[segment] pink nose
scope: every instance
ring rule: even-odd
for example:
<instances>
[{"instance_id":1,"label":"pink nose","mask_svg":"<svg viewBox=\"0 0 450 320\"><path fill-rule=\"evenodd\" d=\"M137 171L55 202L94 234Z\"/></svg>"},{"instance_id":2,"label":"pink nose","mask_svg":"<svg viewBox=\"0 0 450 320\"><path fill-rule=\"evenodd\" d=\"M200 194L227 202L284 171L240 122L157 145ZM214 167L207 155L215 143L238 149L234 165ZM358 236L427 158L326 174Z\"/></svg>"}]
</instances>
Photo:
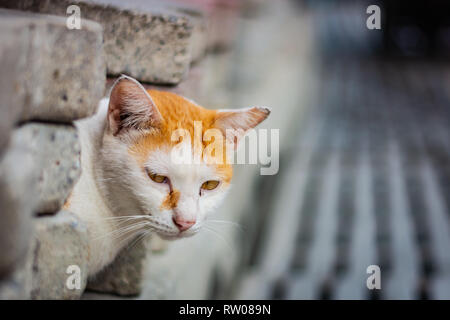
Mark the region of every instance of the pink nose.
<instances>
[{"instance_id":1,"label":"pink nose","mask_svg":"<svg viewBox=\"0 0 450 320\"><path fill-rule=\"evenodd\" d=\"M188 229L194 225L195 224L195 220L191 220L189 221L183 220L183 219L176 216L174 216L173 219L173 221L177 227L178 227L180 231L184 231Z\"/></svg>"}]
</instances>

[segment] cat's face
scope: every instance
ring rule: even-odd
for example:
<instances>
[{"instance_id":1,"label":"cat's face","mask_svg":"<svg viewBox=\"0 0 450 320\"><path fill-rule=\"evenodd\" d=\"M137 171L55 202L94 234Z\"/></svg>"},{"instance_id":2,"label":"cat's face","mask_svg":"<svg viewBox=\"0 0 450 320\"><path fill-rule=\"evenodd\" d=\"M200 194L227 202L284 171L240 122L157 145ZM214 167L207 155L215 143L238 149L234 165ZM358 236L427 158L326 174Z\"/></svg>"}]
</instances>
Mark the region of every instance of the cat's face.
<instances>
[{"instance_id":1,"label":"cat's face","mask_svg":"<svg viewBox=\"0 0 450 320\"><path fill-rule=\"evenodd\" d=\"M172 93L151 90L147 91L134 79L123 76L114 84L110 95L106 127L97 168L101 186L104 190L110 206L117 216L140 216L145 223L142 228L154 231L164 238L173 239L192 235L199 231L207 216L211 212L220 204L229 188L233 169L226 159L225 153L205 152L216 138L205 142L205 133L210 132L219 133L223 141L218 140L225 150L226 144L235 146L242 133L255 126L266 118L269 113L267 108L253 108L241 110L211 110L205 109L184 98ZM240 129L236 138L226 140L225 131ZM180 136L179 132L184 132L185 136Z\"/></svg>"}]
</instances>

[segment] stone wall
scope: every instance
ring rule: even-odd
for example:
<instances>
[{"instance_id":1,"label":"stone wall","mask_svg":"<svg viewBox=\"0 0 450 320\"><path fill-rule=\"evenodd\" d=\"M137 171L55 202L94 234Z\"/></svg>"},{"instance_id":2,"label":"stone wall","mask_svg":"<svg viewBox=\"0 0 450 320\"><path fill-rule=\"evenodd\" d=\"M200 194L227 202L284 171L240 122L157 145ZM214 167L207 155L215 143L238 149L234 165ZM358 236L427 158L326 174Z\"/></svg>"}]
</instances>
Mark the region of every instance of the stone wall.
<instances>
[{"instance_id":1,"label":"stone wall","mask_svg":"<svg viewBox=\"0 0 450 320\"><path fill-rule=\"evenodd\" d=\"M2 216L0 246L4 252L0 260L2 281L0 292L2 298L23 298L70 297L71 295L52 288L40 291L44 287L41 283L53 281L53 265L49 255L60 255L52 248L51 237L66 232L62 229L52 232L56 228L73 228L66 216L60 210L80 174L80 149L77 133L71 121L92 115L95 111L97 102L103 94L106 75L103 51L103 38L101 25L87 20L83 29L77 34L68 31L65 18L49 15L43 15L0 9L1 41L0 51L1 79L1 111L2 155L0 173L1 212ZM67 241L59 249L62 254L77 254L79 250L66 250L71 240L67 235ZM38 216L53 216L43 218Z\"/></svg>"},{"instance_id":2,"label":"stone wall","mask_svg":"<svg viewBox=\"0 0 450 320\"><path fill-rule=\"evenodd\" d=\"M82 272L81 288L73 290L66 285L71 265L76 265L83 269L87 262L86 227L72 214L61 209L80 175L80 147L73 121L92 115L96 110L97 103L118 74L124 73L132 76L152 87L170 84L161 88L183 94L209 107L228 107L229 97L219 92L230 66L229 53L216 56L206 54L219 48L232 47L232 31L224 33L223 29L235 19L239 8L235 0L232 6L223 6L223 1L213 1L206 7L184 2L129 1L101 0L89 1L19 0L1 2L0 17L0 161L0 203L1 213L0 236L0 299L66 299L120 297L132 296L143 298L210 297L216 281L225 284L231 277L238 258L237 253L223 257L227 249L222 241L210 241L208 247L197 240L184 240L170 245L154 237L120 253L115 262L94 280L88 282ZM66 9L73 3L81 8L82 28L71 30L66 27ZM187 268L201 268L203 276L200 282L195 280L180 287L176 275ZM204 254L205 259L202 263L189 257L191 250ZM227 233L232 242L238 237L233 229ZM184 256L170 252L178 252L188 245L189 249ZM242 214L242 209L233 211L235 218ZM249 187L251 184L251 173L247 171ZM164 268L172 265L169 272Z\"/></svg>"}]
</instances>

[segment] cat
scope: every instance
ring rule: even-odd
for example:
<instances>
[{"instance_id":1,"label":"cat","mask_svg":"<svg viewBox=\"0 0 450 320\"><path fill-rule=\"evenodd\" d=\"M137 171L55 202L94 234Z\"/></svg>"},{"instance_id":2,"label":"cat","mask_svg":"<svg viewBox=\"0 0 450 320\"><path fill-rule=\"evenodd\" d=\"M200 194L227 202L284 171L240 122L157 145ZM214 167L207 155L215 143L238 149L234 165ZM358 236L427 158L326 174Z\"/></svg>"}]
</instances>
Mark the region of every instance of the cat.
<instances>
[{"instance_id":1,"label":"cat","mask_svg":"<svg viewBox=\"0 0 450 320\"><path fill-rule=\"evenodd\" d=\"M164 239L178 239L196 234L201 228L208 214L221 203L230 187L232 168L228 161L213 163L206 158L197 163L174 163L171 152L177 145L194 143L194 120L202 124L202 133L209 129L215 129L222 133L226 142L237 145L239 135L231 139L225 135L226 130L233 129L245 133L268 117L270 110L264 107L255 107L246 109L208 110L190 100L173 93L155 90L147 90L136 80L123 74L113 85L107 98L102 99L94 116L76 122L81 146L81 175L64 207L87 225L89 239L89 252L88 275L93 276L111 263L122 248L137 236L155 233ZM190 134L191 142L173 141L173 133L178 129L183 129ZM193 148L194 152L202 152L208 143L202 141L200 150Z\"/></svg>"}]
</instances>

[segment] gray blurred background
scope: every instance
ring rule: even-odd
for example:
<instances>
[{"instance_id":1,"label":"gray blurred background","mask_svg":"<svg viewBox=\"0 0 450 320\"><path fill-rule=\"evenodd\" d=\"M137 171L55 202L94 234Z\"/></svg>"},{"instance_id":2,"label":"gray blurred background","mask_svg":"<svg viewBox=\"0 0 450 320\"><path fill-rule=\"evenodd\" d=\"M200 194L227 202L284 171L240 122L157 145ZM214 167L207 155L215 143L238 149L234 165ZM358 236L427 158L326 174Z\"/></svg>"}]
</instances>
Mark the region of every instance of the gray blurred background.
<instances>
[{"instance_id":1,"label":"gray blurred background","mask_svg":"<svg viewBox=\"0 0 450 320\"><path fill-rule=\"evenodd\" d=\"M450 23L449 4L445 1L331 1L275 1L267 6L261 24L267 27L273 21L272 29L263 31L267 38L259 44L262 52L267 44L275 53L273 58L266 57L266 68L283 65L298 77L288 83L273 82L290 100L273 101L276 113L281 104L291 103L303 111L296 116L290 112L284 115L281 170L276 177L260 177L260 184L255 195L256 210L264 221L256 229L258 234L248 257L247 268L236 297L290 299L450 299L450 250L449 207L450 203L449 138L449 59ZM381 30L369 30L366 26L366 7L376 3L381 9ZM381 290L368 290L366 267L377 264L381 271ZM285 39L286 47L277 46L280 39ZM246 39L240 45L251 47Z\"/></svg>"}]
</instances>

